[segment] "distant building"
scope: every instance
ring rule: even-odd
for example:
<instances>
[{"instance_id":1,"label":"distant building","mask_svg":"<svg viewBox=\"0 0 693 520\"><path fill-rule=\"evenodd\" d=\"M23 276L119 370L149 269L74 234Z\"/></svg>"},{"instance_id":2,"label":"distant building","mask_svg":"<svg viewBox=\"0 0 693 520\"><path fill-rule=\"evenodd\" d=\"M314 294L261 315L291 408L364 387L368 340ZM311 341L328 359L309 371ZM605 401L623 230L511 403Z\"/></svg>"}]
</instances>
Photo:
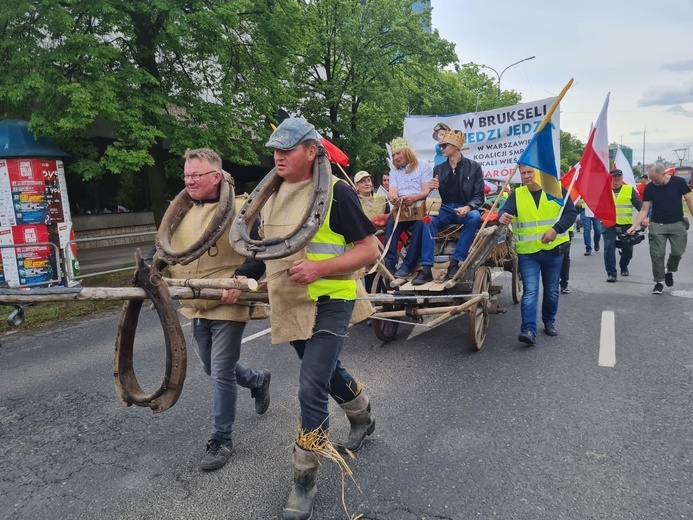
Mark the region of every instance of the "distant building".
<instances>
[{"instance_id":1,"label":"distant building","mask_svg":"<svg viewBox=\"0 0 693 520\"><path fill-rule=\"evenodd\" d=\"M414 11L418 12L422 12L424 9L432 7L431 6L431 0L418 0L420 1L414 3L412 7Z\"/></svg>"},{"instance_id":2,"label":"distant building","mask_svg":"<svg viewBox=\"0 0 693 520\"><path fill-rule=\"evenodd\" d=\"M630 166L633 167L633 149L627 146L620 145L621 150L623 154L626 158ZM615 158L616 154L619 147L618 143L611 143L608 148L609 152L609 163L613 165Z\"/></svg>"},{"instance_id":3,"label":"distant building","mask_svg":"<svg viewBox=\"0 0 693 520\"><path fill-rule=\"evenodd\" d=\"M431 0L417 0L412 6L413 11L418 12L423 12L427 8L431 8ZM430 33L433 31L429 25L424 25L424 30ZM367 0L360 0L360 5L366 5Z\"/></svg>"}]
</instances>

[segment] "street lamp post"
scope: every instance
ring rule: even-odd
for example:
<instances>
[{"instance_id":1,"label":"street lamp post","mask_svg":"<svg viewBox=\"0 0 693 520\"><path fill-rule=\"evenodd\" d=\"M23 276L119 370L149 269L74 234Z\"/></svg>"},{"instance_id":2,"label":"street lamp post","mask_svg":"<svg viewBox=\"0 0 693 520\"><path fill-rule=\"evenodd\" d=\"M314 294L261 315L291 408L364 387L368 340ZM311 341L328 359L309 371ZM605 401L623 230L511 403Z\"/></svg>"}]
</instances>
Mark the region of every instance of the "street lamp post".
<instances>
[{"instance_id":1,"label":"street lamp post","mask_svg":"<svg viewBox=\"0 0 693 520\"><path fill-rule=\"evenodd\" d=\"M498 79L498 98L500 98L501 92L501 79L504 73L510 68L523 62L531 60L535 58L535 56L531 56L518 61L509 65L499 73L493 68L489 66L485 65L481 65L482 68L486 68L491 70L497 75Z\"/></svg>"}]
</instances>

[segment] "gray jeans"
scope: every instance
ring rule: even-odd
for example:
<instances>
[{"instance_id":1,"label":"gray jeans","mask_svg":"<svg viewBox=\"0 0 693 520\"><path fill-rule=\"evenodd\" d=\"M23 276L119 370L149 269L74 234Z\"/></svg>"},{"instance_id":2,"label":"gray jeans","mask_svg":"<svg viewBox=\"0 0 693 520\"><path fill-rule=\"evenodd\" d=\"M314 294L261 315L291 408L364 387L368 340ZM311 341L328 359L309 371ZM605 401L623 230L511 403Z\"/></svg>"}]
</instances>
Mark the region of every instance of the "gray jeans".
<instances>
[{"instance_id":1,"label":"gray jeans","mask_svg":"<svg viewBox=\"0 0 693 520\"><path fill-rule=\"evenodd\" d=\"M264 382L264 376L262 371L253 369L239 361L243 332L246 324L241 322L195 318L193 322L193 334L198 346L197 353L206 374L211 377L214 393L214 419L211 435L224 440L231 440L233 424L235 420L236 411L237 387L241 386L249 389L260 388Z\"/></svg>"},{"instance_id":2,"label":"gray jeans","mask_svg":"<svg viewBox=\"0 0 693 520\"><path fill-rule=\"evenodd\" d=\"M676 272L680 261L685 251L687 243L687 227L684 221L666 224L651 222L648 231L649 246L652 268L653 278L655 282L662 282L665 278L665 266L666 244L669 240L670 248L669 258L666 261L666 271L671 272Z\"/></svg>"}]
</instances>

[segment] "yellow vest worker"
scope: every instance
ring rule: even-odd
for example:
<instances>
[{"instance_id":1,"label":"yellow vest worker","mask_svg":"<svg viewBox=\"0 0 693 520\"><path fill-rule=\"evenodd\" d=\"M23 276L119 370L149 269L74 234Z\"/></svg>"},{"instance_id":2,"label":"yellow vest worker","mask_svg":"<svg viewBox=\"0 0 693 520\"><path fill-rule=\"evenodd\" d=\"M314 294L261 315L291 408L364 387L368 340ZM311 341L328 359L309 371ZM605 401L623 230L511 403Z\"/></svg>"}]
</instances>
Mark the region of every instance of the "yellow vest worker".
<instances>
[{"instance_id":1,"label":"yellow vest worker","mask_svg":"<svg viewBox=\"0 0 693 520\"><path fill-rule=\"evenodd\" d=\"M519 165L522 186L510 194L499 214L499 223L507 225L511 224L518 256L518 264L523 286L521 305L522 320L519 341L528 345L534 345L536 341L539 286L543 282L543 295L541 315L545 333L549 336L557 336L558 332L555 325L559 296L559 280L565 251L569 246L568 230L574 224L577 214L571 198L562 189L564 198L562 201L551 200L535 181L535 169L526 165Z\"/></svg>"}]
</instances>

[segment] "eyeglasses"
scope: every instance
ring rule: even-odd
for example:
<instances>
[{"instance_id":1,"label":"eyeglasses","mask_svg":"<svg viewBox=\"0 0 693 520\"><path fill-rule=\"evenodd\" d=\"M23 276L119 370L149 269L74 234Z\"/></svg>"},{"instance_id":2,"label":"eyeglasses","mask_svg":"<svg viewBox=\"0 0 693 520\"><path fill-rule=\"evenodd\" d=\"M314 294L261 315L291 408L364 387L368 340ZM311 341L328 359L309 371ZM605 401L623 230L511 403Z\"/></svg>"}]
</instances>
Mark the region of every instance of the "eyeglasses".
<instances>
[{"instance_id":1,"label":"eyeglasses","mask_svg":"<svg viewBox=\"0 0 693 520\"><path fill-rule=\"evenodd\" d=\"M441 143L440 146L441 150L447 148L445 147L450 146L450 144L448 143Z\"/></svg>"},{"instance_id":2,"label":"eyeglasses","mask_svg":"<svg viewBox=\"0 0 693 520\"><path fill-rule=\"evenodd\" d=\"M185 181L186 180L190 180L197 181L203 176L208 174L217 172L217 170L212 170L207 172L196 174L192 174L188 175L184 174L180 176L181 179Z\"/></svg>"}]
</instances>

